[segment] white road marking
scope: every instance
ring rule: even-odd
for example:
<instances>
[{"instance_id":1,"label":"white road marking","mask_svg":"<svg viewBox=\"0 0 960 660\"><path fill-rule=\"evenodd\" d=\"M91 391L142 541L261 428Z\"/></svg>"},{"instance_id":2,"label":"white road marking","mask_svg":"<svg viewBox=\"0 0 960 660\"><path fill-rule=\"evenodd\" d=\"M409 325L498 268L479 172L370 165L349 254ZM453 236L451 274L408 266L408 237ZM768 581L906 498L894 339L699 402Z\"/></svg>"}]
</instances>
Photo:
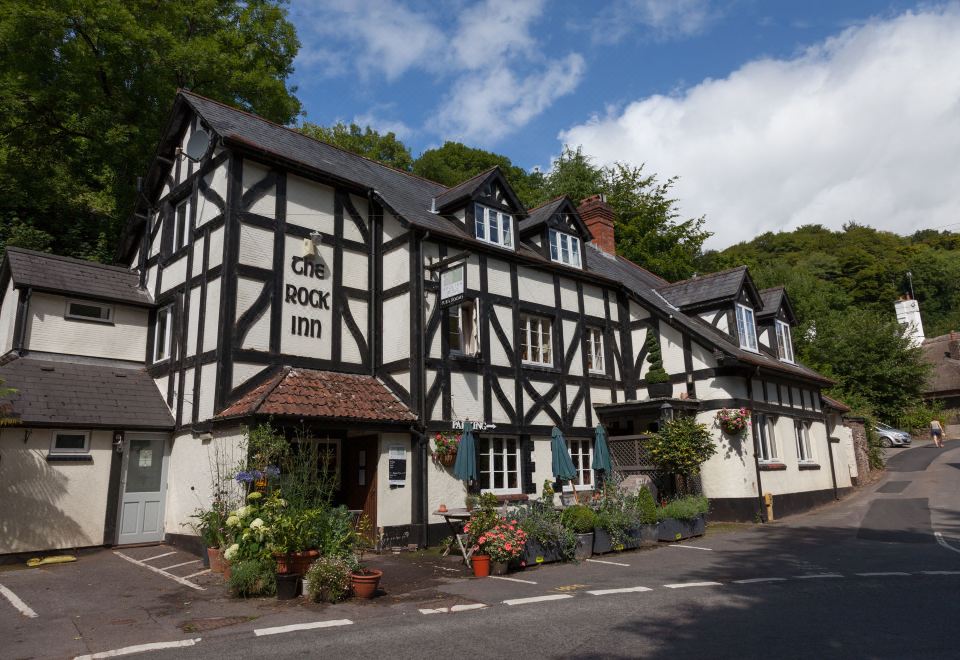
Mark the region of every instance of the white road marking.
<instances>
[{"instance_id":1,"label":"white road marking","mask_svg":"<svg viewBox=\"0 0 960 660\"><path fill-rule=\"evenodd\" d=\"M703 547L690 545L678 544L671 544L667 547L682 548L686 548L700 550L708 551L712 551L714 549Z\"/></svg>"},{"instance_id":2,"label":"white road marking","mask_svg":"<svg viewBox=\"0 0 960 660\"><path fill-rule=\"evenodd\" d=\"M202 639L200 638L166 642L149 643L125 647L117 649L74 657L74 660L90 660L122 656L154 650L189 647L193 646Z\"/></svg>"},{"instance_id":3,"label":"white road marking","mask_svg":"<svg viewBox=\"0 0 960 660\"><path fill-rule=\"evenodd\" d=\"M960 571L955 571L939 570L937 571L923 571L924 574L929 575L960 575Z\"/></svg>"},{"instance_id":4,"label":"white road marking","mask_svg":"<svg viewBox=\"0 0 960 660\"><path fill-rule=\"evenodd\" d=\"M37 618L38 616L36 612L32 609L12 591L3 585L0 585L0 592L10 603L14 607L24 616L31 618Z\"/></svg>"},{"instance_id":5,"label":"white road marking","mask_svg":"<svg viewBox=\"0 0 960 660\"><path fill-rule=\"evenodd\" d=\"M775 582L786 581L786 578L778 577L765 577L761 578L754 578L748 579L734 580L733 582L737 584L745 584L760 583Z\"/></svg>"},{"instance_id":6,"label":"white road marking","mask_svg":"<svg viewBox=\"0 0 960 660\"><path fill-rule=\"evenodd\" d=\"M161 554L148 558L141 560L137 560L143 562L147 562L164 557L176 554L176 551L173 551Z\"/></svg>"},{"instance_id":7,"label":"white road marking","mask_svg":"<svg viewBox=\"0 0 960 660\"><path fill-rule=\"evenodd\" d=\"M941 546L952 551L960 553L960 549L957 548L947 543L943 536L941 532L935 532L934 534L937 541Z\"/></svg>"},{"instance_id":8,"label":"white road marking","mask_svg":"<svg viewBox=\"0 0 960 660\"><path fill-rule=\"evenodd\" d=\"M482 609L488 607L488 605L483 603L474 603L472 604L465 604L455 605L450 608L450 612L456 612L473 610Z\"/></svg>"},{"instance_id":9,"label":"white road marking","mask_svg":"<svg viewBox=\"0 0 960 660\"><path fill-rule=\"evenodd\" d=\"M446 613L450 610L445 607L441 608L436 608L432 609L428 608L423 608L419 609L420 613L425 615L441 613Z\"/></svg>"},{"instance_id":10,"label":"white road marking","mask_svg":"<svg viewBox=\"0 0 960 660\"><path fill-rule=\"evenodd\" d=\"M810 579L833 578L843 578L844 576L840 574L832 573L827 573L823 574L813 574L793 576L796 579Z\"/></svg>"},{"instance_id":11,"label":"white road marking","mask_svg":"<svg viewBox=\"0 0 960 660\"><path fill-rule=\"evenodd\" d=\"M626 593L648 592L653 590L649 588L640 586L640 587L617 588L611 589L594 590L588 591L586 593L597 596Z\"/></svg>"},{"instance_id":12,"label":"white road marking","mask_svg":"<svg viewBox=\"0 0 960 660\"><path fill-rule=\"evenodd\" d=\"M505 605L519 605L573 598L573 596L568 594L554 594L552 595L548 595L515 599L510 599L502 601Z\"/></svg>"},{"instance_id":13,"label":"white road marking","mask_svg":"<svg viewBox=\"0 0 960 660\"><path fill-rule=\"evenodd\" d=\"M495 576L491 575L490 578L497 579L514 582L521 583L536 585L538 583L533 581L507 577L503 576Z\"/></svg>"},{"instance_id":14,"label":"white road marking","mask_svg":"<svg viewBox=\"0 0 960 660\"><path fill-rule=\"evenodd\" d=\"M665 587L672 589L686 588L693 587L716 586L722 586L722 583L718 582L710 581L704 582L680 583L662 585Z\"/></svg>"},{"instance_id":15,"label":"white road marking","mask_svg":"<svg viewBox=\"0 0 960 660\"><path fill-rule=\"evenodd\" d=\"M201 562L203 560L197 559L199 560L194 560L183 562L173 565L165 567L160 570L168 571L172 569L184 566Z\"/></svg>"},{"instance_id":16,"label":"white road marking","mask_svg":"<svg viewBox=\"0 0 960 660\"><path fill-rule=\"evenodd\" d=\"M208 568L191 574L184 577L184 579L190 579L210 572L212 570Z\"/></svg>"},{"instance_id":17,"label":"white road marking","mask_svg":"<svg viewBox=\"0 0 960 660\"><path fill-rule=\"evenodd\" d=\"M863 577L873 577L896 576L909 576L911 573L903 572L866 572L864 573L856 573L856 575Z\"/></svg>"},{"instance_id":18,"label":"white road marking","mask_svg":"<svg viewBox=\"0 0 960 660\"><path fill-rule=\"evenodd\" d=\"M169 573L161 569L154 567L128 556L121 552L115 550L114 554L132 563L143 567L147 569L170 579L185 586L198 590L204 590L206 589L188 580Z\"/></svg>"},{"instance_id":19,"label":"white road marking","mask_svg":"<svg viewBox=\"0 0 960 660\"><path fill-rule=\"evenodd\" d=\"M631 564L610 561L590 559L586 559L587 562L618 566L625 567L629 567Z\"/></svg>"},{"instance_id":20,"label":"white road marking","mask_svg":"<svg viewBox=\"0 0 960 660\"><path fill-rule=\"evenodd\" d=\"M298 624L293 624L268 628L256 629L254 631L255 636L264 636L305 630L352 625L353 621L346 619L340 619L338 620L332 620Z\"/></svg>"}]
</instances>

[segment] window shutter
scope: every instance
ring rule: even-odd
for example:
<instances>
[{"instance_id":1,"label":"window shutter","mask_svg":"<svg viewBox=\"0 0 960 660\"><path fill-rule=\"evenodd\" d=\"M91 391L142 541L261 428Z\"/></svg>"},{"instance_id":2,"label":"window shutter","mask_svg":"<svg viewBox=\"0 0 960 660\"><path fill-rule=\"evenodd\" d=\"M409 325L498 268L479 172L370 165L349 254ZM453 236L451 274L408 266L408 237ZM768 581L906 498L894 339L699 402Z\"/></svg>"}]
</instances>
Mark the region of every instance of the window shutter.
<instances>
[{"instance_id":1,"label":"window shutter","mask_svg":"<svg viewBox=\"0 0 960 660\"><path fill-rule=\"evenodd\" d=\"M529 495L536 494L536 485L533 479L535 468L535 464L533 461L533 455L534 443L529 434L520 435L521 480L522 488L522 492Z\"/></svg>"}]
</instances>

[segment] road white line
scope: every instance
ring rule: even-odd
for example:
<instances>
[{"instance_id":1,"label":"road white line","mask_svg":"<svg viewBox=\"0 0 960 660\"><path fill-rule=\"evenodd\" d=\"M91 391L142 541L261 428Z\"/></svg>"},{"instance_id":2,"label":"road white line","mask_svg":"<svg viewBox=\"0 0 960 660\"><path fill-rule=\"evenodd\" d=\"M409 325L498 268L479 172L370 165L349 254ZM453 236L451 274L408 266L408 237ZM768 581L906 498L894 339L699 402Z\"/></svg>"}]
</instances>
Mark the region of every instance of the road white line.
<instances>
[{"instance_id":1,"label":"road white line","mask_svg":"<svg viewBox=\"0 0 960 660\"><path fill-rule=\"evenodd\" d=\"M680 548L684 548L700 550L709 551L713 551L713 549L704 547L690 545L678 544L671 544L667 547Z\"/></svg>"},{"instance_id":2,"label":"road white line","mask_svg":"<svg viewBox=\"0 0 960 660\"><path fill-rule=\"evenodd\" d=\"M450 608L450 612L457 612L473 610L482 609L488 607L488 605L483 603L475 603L473 604L465 604L455 605Z\"/></svg>"},{"instance_id":3,"label":"road white line","mask_svg":"<svg viewBox=\"0 0 960 660\"><path fill-rule=\"evenodd\" d=\"M434 609L427 608L423 608L419 609L420 613L425 615L443 613L447 613L449 610L449 608L444 607L442 608L432 608Z\"/></svg>"},{"instance_id":4,"label":"road white line","mask_svg":"<svg viewBox=\"0 0 960 660\"><path fill-rule=\"evenodd\" d=\"M203 560L197 559L199 560L195 560L183 562L173 565L165 567L160 570L168 571L172 569L184 566L201 562Z\"/></svg>"},{"instance_id":5,"label":"road white line","mask_svg":"<svg viewBox=\"0 0 960 660\"><path fill-rule=\"evenodd\" d=\"M211 572L211 569L208 568L186 576L184 576L184 579L190 579L201 575L206 574Z\"/></svg>"},{"instance_id":6,"label":"road white line","mask_svg":"<svg viewBox=\"0 0 960 660\"><path fill-rule=\"evenodd\" d=\"M754 578L748 579L734 580L733 583L740 584L767 583L770 582L775 582L786 581L786 578L778 577L765 577L761 578Z\"/></svg>"},{"instance_id":7,"label":"road white line","mask_svg":"<svg viewBox=\"0 0 960 660\"><path fill-rule=\"evenodd\" d=\"M14 607L24 616L31 618L37 618L38 616L36 612L32 609L12 591L3 585L0 585L0 592L10 603Z\"/></svg>"},{"instance_id":8,"label":"road white line","mask_svg":"<svg viewBox=\"0 0 960 660\"><path fill-rule=\"evenodd\" d=\"M181 640L180 641L150 643L125 647L117 649L74 657L74 660L94 660L94 659L115 657L139 653L147 651L175 648L191 647L201 640L201 638Z\"/></svg>"},{"instance_id":9,"label":"road white line","mask_svg":"<svg viewBox=\"0 0 960 660\"><path fill-rule=\"evenodd\" d=\"M943 536L941 532L935 532L934 534L937 541L941 546L952 551L960 553L960 549L957 548L947 543Z\"/></svg>"},{"instance_id":10,"label":"road white line","mask_svg":"<svg viewBox=\"0 0 960 660\"><path fill-rule=\"evenodd\" d=\"M939 571L923 571L924 574L929 575L960 575L960 571L937 570Z\"/></svg>"},{"instance_id":11,"label":"road white line","mask_svg":"<svg viewBox=\"0 0 960 660\"><path fill-rule=\"evenodd\" d=\"M653 590L649 588L640 586L640 587L617 588L611 589L594 590L588 591L586 593L597 596L626 593L648 592Z\"/></svg>"},{"instance_id":12,"label":"road white line","mask_svg":"<svg viewBox=\"0 0 960 660\"><path fill-rule=\"evenodd\" d=\"M553 595L548 595L515 599L510 599L502 601L505 605L519 605L551 601L571 598L574 596L567 594L555 594Z\"/></svg>"},{"instance_id":13,"label":"road white line","mask_svg":"<svg viewBox=\"0 0 960 660\"><path fill-rule=\"evenodd\" d=\"M352 625L353 621L346 619L341 619L337 620L332 620L298 624L293 624L268 628L256 629L254 631L255 636L262 636L279 634L298 631Z\"/></svg>"},{"instance_id":14,"label":"road white line","mask_svg":"<svg viewBox=\"0 0 960 660\"><path fill-rule=\"evenodd\" d=\"M704 582L680 583L662 585L665 587L672 589L686 588L693 587L716 586L722 586L722 583L718 582L710 581Z\"/></svg>"},{"instance_id":15,"label":"road white line","mask_svg":"<svg viewBox=\"0 0 960 660\"><path fill-rule=\"evenodd\" d=\"M185 579L166 572L161 569L154 567L128 556L121 552L115 550L114 554L132 563L145 568L185 586L198 590L205 590L205 588L200 586Z\"/></svg>"},{"instance_id":16,"label":"road white line","mask_svg":"<svg viewBox=\"0 0 960 660\"><path fill-rule=\"evenodd\" d=\"M910 576L910 573L904 572L865 572L863 573L856 573L856 575L863 577L873 577L896 576Z\"/></svg>"},{"instance_id":17,"label":"road white line","mask_svg":"<svg viewBox=\"0 0 960 660\"><path fill-rule=\"evenodd\" d=\"M137 560L143 562L147 562L164 557L176 554L176 551L173 551L161 554L148 558L141 560Z\"/></svg>"},{"instance_id":18,"label":"road white line","mask_svg":"<svg viewBox=\"0 0 960 660\"><path fill-rule=\"evenodd\" d=\"M521 583L536 585L538 583L533 581L507 577L503 576L495 576L491 575L490 578L497 579L514 582Z\"/></svg>"},{"instance_id":19,"label":"road white line","mask_svg":"<svg viewBox=\"0 0 960 660\"><path fill-rule=\"evenodd\" d=\"M586 559L587 562L618 566L625 567L629 567L631 564L610 561L590 559Z\"/></svg>"},{"instance_id":20,"label":"road white line","mask_svg":"<svg viewBox=\"0 0 960 660\"><path fill-rule=\"evenodd\" d=\"M832 573L826 573L824 574L813 574L793 576L795 580L796 579L811 579L834 578L843 578L844 576L840 574Z\"/></svg>"}]
</instances>

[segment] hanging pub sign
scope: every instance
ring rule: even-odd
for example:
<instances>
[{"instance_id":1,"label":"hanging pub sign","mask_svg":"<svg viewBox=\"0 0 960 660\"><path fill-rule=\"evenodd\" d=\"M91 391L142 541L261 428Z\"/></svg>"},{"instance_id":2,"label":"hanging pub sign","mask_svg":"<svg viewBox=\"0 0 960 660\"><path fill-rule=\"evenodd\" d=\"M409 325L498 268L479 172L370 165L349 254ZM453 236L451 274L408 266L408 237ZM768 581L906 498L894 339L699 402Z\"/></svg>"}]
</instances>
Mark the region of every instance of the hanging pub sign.
<instances>
[{"instance_id":1,"label":"hanging pub sign","mask_svg":"<svg viewBox=\"0 0 960 660\"><path fill-rule=\"evenodd\" d=\"M465 287L465 266L462 262L461 264L440 272L440 306L444 307L456 304L462 301L464 297Z\"/></svg>"},{"instance_id":2,"label":"hanging pub sign","mask_svg":"<svg viewBox=\"0 0 960 660\"><path fill-rule=\"evenodd\" d=\"M388 486L404 486L406 482L407 468L406 449L401 445L395 445L389 447L388 474Z\"/></svg>"}]
</instances>

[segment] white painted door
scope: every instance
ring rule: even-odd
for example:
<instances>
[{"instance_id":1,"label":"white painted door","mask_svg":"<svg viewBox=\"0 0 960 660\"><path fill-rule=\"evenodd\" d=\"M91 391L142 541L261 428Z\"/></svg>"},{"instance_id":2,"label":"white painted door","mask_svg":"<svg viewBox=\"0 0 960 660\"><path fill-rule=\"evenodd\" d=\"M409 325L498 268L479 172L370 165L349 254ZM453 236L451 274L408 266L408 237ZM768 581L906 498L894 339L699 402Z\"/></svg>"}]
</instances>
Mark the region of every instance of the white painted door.
<instances>
[{"instance_id":1,"label":"white painted door","mask_svg":"<svg viewBox=\"0 0 960 660\"><path fill-rule=\"evenodd\" d=\"M158 542L164 539L164 509L167 473L167 436L162 434L147 434L127 433L122 474L120 517L117 544Z\"/></svg>"}]
</instances>

